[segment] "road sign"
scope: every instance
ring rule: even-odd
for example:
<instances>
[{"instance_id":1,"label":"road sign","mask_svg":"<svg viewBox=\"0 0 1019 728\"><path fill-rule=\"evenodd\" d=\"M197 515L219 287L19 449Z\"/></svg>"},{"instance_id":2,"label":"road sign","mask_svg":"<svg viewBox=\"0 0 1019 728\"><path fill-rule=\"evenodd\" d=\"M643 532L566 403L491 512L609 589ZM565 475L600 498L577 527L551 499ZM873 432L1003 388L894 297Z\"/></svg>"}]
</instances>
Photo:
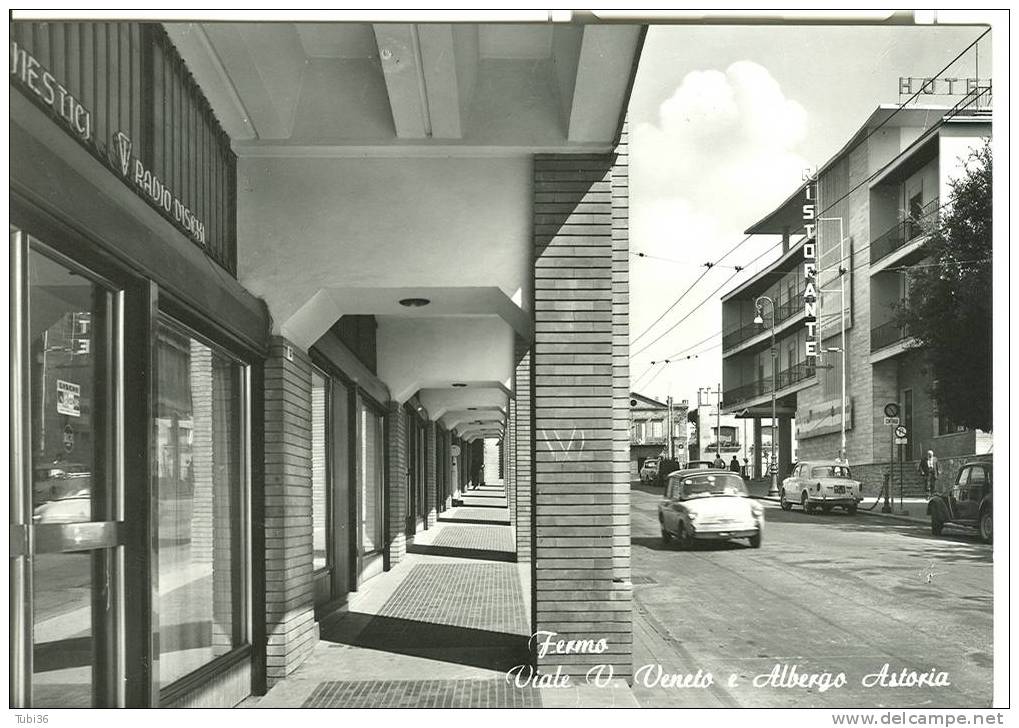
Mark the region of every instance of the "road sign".
<instances>
[{"instance_id":1,"label":"road sign","mask_svg":"<svg viewBox=\"0 0 1019 728\"><path fill-rule=\"evenodd\" d=\"M884 410L885 417L894 418L899 415L899 405L894 402L890 402L885 405Z\"/></svg>"},{"instance_id":2,"label":"road sign","mask_svg":"<svg viewBox=\"0 0 1019 728\"><path fill-rule=\"evenodd\" d=\"M906 438L908 433L906 426L898 425L895 430L895 437L898 439Z\"/></svg>"},{"instance_id":3,"label":"road sign","mask_svg":"<svg viewBox=\"0 0 1019 728\"><path fill-rule=\"evenodd\" d=\"M900 421L897 416L886 416L884 419L884 424L888 426L898 426Z\"/></svg>"},{"instance_id":4,"label":"road sign","mask_svg":"<svg viewBox=\"0 0 1019 728\"><path fill-rule=\"evenodd\" d=\"M895 444L898 445L907 445L908 443L908 438L904 437L896 437L895 440Z\"/></svg>"}]
</instances>

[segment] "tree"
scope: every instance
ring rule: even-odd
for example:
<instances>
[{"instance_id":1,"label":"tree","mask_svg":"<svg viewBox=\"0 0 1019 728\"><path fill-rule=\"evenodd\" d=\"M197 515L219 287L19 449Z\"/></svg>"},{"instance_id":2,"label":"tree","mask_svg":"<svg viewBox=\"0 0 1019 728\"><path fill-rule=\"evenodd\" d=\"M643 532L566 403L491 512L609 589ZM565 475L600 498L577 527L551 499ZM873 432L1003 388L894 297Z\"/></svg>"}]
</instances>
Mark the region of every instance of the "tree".
<instances>
[{"instance_id":1,"label":"tree","mask_svg":"<svg viewBox=\"0 0 1019 728\"><path fill-rule=\"evenodd\" d=\"M942 213L934 218L923 246L924 261L908 268L909 297L897 310L897 320L916 341L933 373L933 383L930 390L940 413L959 425L989 431L992 426L992 158L989 141L971 154L966 163L966 174L950 182L951 200L942 201Z\"/></svg>"}]
</instances>

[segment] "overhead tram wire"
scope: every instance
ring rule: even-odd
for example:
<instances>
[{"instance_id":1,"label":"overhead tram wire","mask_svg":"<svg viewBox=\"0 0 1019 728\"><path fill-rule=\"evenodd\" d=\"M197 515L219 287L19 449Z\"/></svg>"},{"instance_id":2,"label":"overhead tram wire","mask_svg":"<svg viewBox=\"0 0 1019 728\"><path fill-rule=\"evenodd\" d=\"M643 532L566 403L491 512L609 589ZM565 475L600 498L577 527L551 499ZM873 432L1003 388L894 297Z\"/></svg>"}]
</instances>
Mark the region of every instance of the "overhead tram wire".
<instances>
[{"instance_id":1,"label":"overhead tram wire","mask_svg":"<svg viewBox=\"0 0 1019 728\"><path fill-rule=\"evenodd\" d=\"M894 111L853 146L843 152L847 154L872 136L910 103L920 96L922 88L899 105ZM834 206L840 203L859 188L868 183L882 172L888 165L879 170L862 181L829 205L818 212L816 217L821 217ZM631 344L644 336L674 308L697 282L699 282L710 269L709 267L662 315L638 336L633 339ZM938 77L950 68L982 39L990 32L990 27L961 51L942 69L933 76ZM686 316L649 344L641 348L637 353L630 356L631 360L660 339L689 317L692 313L707 303L713 294L699 304ZM746 243L752 236L748 235L723 255L719 262ZM763 254L742 268L747 268L764 255ZM737 271L728 278L726 282L731 280L741 271ZM974 100L990 90L986 89L976 96ZM855 251L860 252L870 246L869 245ZM769 252L778 246L773 246L764 252ZM849 256L838 262L843 263Z\"/></svg>"},{"instance_id":2,"label":"overhead tram wire","mask_svg":"<svg viewBox=\"0 0 1019 728\"><path fill-rule=\"evenodd\" d=\"M853 146L853 150L865 142L900 112L910 103L920 96L924 88L921 84L921 88L905 101L900 103L894 111ZM977 45L982 38L992 30L988 28L964 49L943 68L928 78L938 78L949 69L972 48ZM818 212L817 217L820 218L826 212L836 205L840 203L859 188L868 183L889 165L885 166L852 188L832 203ZM974 99L978 98L990 88L979 93ZM847 153L852 150L846 150Z\"/></svg>"},{"instance_id":3,"label":"overhead tram wire","mask_svg":"<svg viewBox=\"0 0 1019 728\"><path fill-rule=\"evenodd\" d=\"M736 244L721 256L718 260L706 265L706 268L688 288L682 292L676 300L653 322L638 335L631 340L631 345L646 335L667 315L680 303L683 299L711 270L716 265L721 262L750 239L751 235L747 235L745 238Z\"/></svg>"},{"instance_id":4,"label":"overhead tram wire","mask_svg":"<svg viewBox=\"0 0 1019 728\"><path fill-rule=\"evenodd\" d=\"M636 352L629 357L634 358L655 344L686 320L694 313L706 304L741 271L735 271L704 299L679 320L650 342L642 347ZM744 268L748 268L763 257L782 245L780 241L766 249L747 264Z\"/></svg>"}]
</instances>

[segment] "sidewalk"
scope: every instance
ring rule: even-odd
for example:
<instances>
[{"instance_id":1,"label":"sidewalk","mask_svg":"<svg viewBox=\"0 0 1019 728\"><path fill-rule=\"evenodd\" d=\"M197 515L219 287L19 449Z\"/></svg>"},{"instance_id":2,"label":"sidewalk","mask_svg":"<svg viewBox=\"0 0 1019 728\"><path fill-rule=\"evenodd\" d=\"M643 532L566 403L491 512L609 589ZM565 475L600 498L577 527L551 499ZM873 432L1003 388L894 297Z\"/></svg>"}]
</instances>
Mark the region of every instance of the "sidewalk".
<instances>
[{"instance_id":1,"label":"sidewalk","mask_svg":"<svg viewBox=\"0 0 1019 728\"><path fill-rule=\"evenodd\" d=\"M889 502L892 509L892 513L882 513L883 501L876 492L869 492L873 489L864 488L864 498L859 507L858 514L879 517L886 520L919 524L929 525L930 520L926 513L927 499L921 498L906 498L902 499L890 497ZM775 502L779 502L778 496L770 497L767 494L772 482L768 479L746 481L751 497ZM878 501L877 505L873 504Z\"/></svg>"},{"instance_id":2,"label":"sidewalk","mask_svg":"<svg viewBox=\"0 0 1019 728\"><path fill-rule=\"evenodd\" d=\"M515 545L503 485L499 483L464 492L463 505L442 512L435 527L418 533L408 548L408 555L394 568L369 580L360 591L351 594L347 610L321 624L321 638L308 660L264 696L246 700L240 707L275 708L311 707L316 708L492 708L638 706L625 682L613 689L516 687L506 671L528 663L530 564L516 564Z\"/></svg>"}]
</instances>

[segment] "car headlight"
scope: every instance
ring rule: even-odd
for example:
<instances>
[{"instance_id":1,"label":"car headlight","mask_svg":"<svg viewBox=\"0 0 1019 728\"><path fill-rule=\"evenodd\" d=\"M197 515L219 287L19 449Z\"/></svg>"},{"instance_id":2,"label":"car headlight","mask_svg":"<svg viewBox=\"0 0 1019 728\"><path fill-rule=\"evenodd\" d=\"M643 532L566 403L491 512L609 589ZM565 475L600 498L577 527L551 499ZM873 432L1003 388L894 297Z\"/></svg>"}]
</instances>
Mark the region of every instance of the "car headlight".
<instances>
[{"instance_id":1,"label":"car headlight","mask_svg":"<svg viewBox=\"0 0 1019 728\"><path fill-rule=\"evenodd\" d=\"M759 518L763 516L764 510L761 506L757 504L753 504L751 508L752 513L755 518Z\"/></svg>"},{"instance_id":2,"label":"car headlight","mask_svg":"<svg viewBox=\"0 0 1019 728\"><path fill-rule=\"evenodd\" d=\"M688 519L692 522L696 520L697 518L697 514L693 512L689 512L688 515Z\"/></svg>"}]
</instances>

